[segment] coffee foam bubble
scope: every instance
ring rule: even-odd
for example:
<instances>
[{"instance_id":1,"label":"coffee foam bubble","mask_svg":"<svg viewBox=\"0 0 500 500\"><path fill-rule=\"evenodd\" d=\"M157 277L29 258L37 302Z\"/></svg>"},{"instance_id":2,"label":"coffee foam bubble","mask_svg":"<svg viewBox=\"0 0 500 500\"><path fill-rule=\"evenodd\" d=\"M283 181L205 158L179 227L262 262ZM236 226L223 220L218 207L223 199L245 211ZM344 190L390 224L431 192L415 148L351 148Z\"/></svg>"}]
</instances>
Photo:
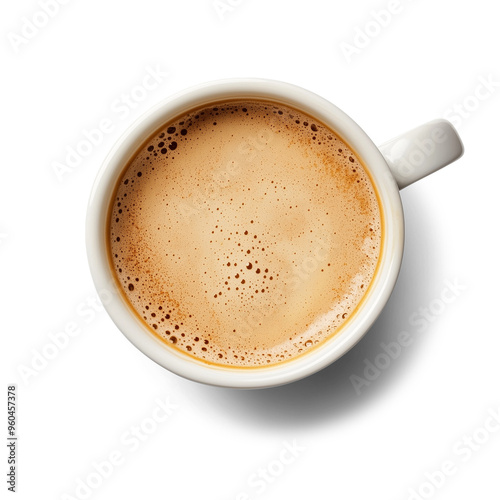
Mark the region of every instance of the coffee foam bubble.
<instances>
[{"instance_id":1,"label":"coffee foam bubble","mask_svg":"<svg viewBox=\"0 0 500 500\"><path fill-rule=\"evenodd\" d=\"M234 101L196 110L168 124L144 145L126 170L118 186L110 215L109 234L111 260L124 293L137 313L156 335L175 348L208 362L239 366L266 366L293 358L330 337L349 317L366 292L374 274L380 250L381 227L378 203L371 181L353 151L327 127L295 109L263 101Z\"/></svg>"}]
</instances>

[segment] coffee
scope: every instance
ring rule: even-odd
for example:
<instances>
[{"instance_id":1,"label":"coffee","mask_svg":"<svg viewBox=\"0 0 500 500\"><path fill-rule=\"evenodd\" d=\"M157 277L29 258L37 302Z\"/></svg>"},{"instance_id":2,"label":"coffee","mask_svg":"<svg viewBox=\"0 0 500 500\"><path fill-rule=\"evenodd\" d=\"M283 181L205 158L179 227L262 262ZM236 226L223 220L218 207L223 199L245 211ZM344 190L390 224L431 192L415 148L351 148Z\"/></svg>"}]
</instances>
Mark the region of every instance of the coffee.
<instances>
[{"instance_id":1,"label":"coffee","mask_svg":"<svg viewBox=\"0 0 500 500\"><path fill-rule=\"evenodd\" d=\"M124 171L116 188L109 216L108 247L111 264L120 288L131 307L152 332L174 349L208 363L241 367L261 367L292 360L332 337L351 316L363 298L375 274L381 248L382 222L377 195L369 176L353 150L328 127L305 113L278 103L248 99L222 102L190 111L166 124L144 143Z\"/></svg>"}]
</instances>

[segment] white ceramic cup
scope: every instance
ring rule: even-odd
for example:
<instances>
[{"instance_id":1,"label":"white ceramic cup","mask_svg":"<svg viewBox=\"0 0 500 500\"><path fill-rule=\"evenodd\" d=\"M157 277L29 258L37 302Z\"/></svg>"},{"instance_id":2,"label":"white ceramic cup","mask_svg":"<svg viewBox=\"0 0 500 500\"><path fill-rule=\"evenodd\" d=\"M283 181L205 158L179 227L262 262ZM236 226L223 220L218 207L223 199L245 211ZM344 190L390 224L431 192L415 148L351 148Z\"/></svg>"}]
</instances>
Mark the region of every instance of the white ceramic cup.
<instances>
[{"instance_id":1,"label":"white ceramic cup","mask_svg":"<svg viewBox=\"0 0 500 500\"><path fill-rule=\"evenodd\" d=\"M177 374L192 380L218 386L238 388L261 388L285 384L313 374L335 361L356 344L370 328L388 300L396 282L403 255L404 229L403 212L399 190L459 158L463 153L463 146L453 126L445 120L435 120L402 135L378 148L367 135L352 119L330 102L307 90L281 82L258 79L233 79L204 84L180 93L161 102L136 121L117 142L106 159L96 178L89 203L86 227L86 244L92 277L105 308L117 326L134 345L158 364ZM334 131L355 151L369 172L379 195L384 226L382 248L378 270L359 307L337 333L316 348L292 360L268 367L254 368L221 367L203 362L170 347L147 328L130 309L117 289L107 255L106 220L114 190L123 170L145 140L163 125L193 108L235 98L252 98L269 100L288 105L316 118Z\"/></svg>"}]
</instances>

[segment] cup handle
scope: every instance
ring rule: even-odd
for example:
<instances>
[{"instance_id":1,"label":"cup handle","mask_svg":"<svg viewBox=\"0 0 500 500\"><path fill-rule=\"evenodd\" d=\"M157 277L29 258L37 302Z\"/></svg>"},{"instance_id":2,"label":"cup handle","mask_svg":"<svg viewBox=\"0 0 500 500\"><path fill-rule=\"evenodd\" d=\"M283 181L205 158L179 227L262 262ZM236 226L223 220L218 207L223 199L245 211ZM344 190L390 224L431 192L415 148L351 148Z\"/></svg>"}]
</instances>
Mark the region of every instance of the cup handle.
<instances>
[{"instance_id":1,"label":"cup handle","mask_svg":"<svg viewBox=\"0 0 500 500\"><path fill-rule=\"evenodd\" d=\"M463 154L464 150L462 142L456 130L449 121L442 119L437 119L424 124L382 144L379 148L385 158L392 173L400 189L404 188L416 181L423 178L460 158Z\"/></svg>"}]
</instances>

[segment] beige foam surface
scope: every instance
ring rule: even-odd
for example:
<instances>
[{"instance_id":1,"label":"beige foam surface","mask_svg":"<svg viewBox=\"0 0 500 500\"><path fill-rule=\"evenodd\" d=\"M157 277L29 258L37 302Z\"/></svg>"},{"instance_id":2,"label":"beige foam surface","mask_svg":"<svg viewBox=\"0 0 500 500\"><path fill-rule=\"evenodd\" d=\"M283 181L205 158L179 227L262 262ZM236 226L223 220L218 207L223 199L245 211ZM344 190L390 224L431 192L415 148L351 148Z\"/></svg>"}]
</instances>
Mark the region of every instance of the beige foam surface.
<instances>
[{"instance_id":1,"label":"beige foam surface","mask_svg":"<svg viewBox=\"0 0 500 500\"><path fill-rule=\"evenodd\" d=\"M377 198L370 180L353 151L328 128L294 109L265 102L244 101L224 103L194 112L167 125L145 144L120 181L110 216L110 253L117 277L132 306L147 325L171 346L205 361L224 365L251 366L269 365L296 357L333 335L361 301L373 277L380 251L381 225Z\"/></svg>"}]
</instances>

